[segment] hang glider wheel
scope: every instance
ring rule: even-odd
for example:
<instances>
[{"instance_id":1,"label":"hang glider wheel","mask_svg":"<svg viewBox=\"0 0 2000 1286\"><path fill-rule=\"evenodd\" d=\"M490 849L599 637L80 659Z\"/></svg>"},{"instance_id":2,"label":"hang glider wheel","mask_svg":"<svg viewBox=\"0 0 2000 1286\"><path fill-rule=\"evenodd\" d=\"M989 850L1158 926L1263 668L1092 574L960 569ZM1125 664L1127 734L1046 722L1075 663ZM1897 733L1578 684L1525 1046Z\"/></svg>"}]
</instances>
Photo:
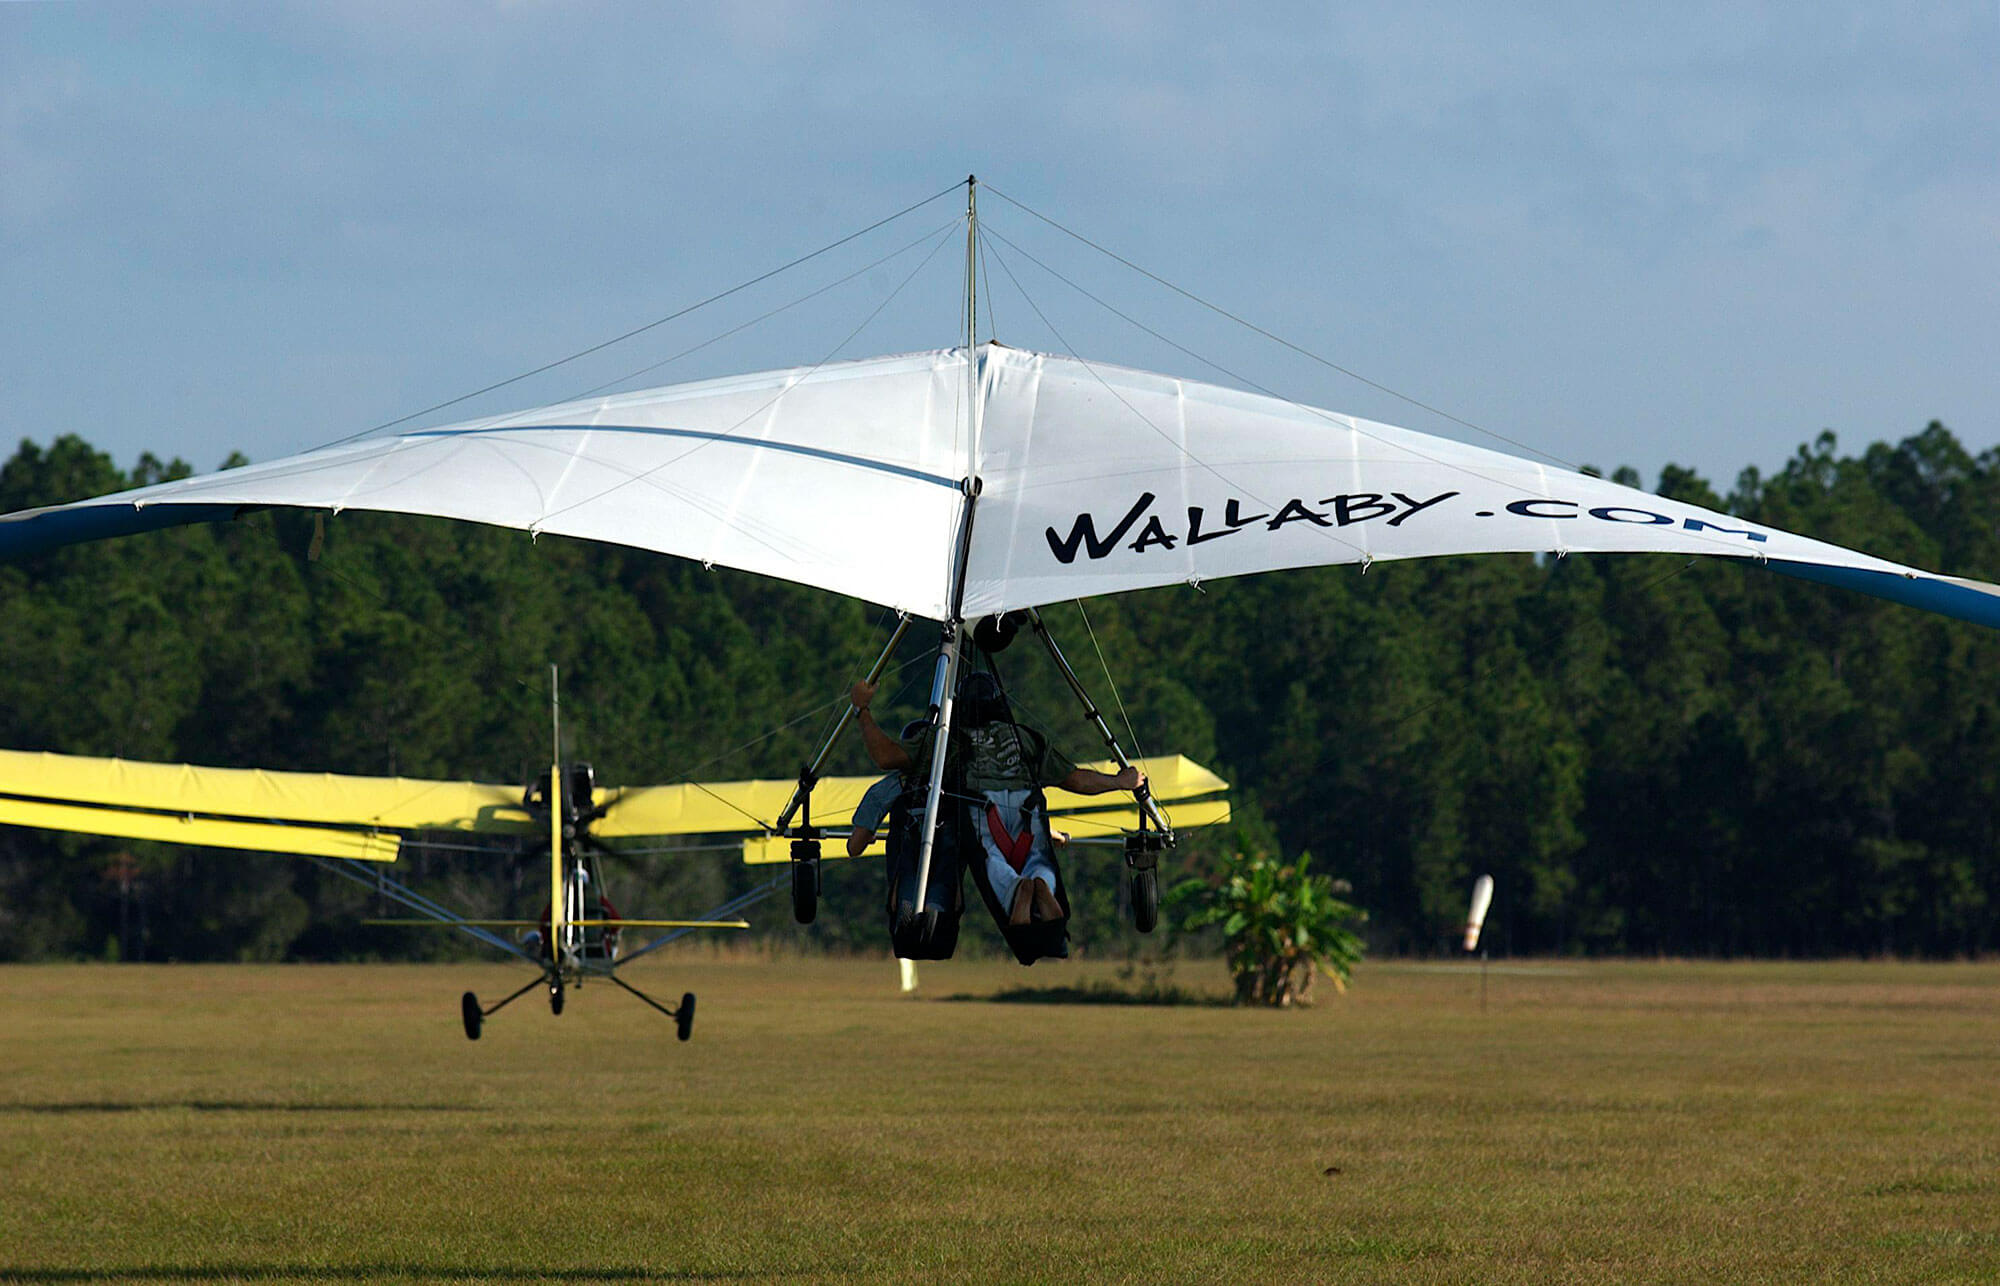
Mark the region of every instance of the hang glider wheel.
<instances>
[{"instance_id":1,"label":"hang glider wheel","mask_svg":"<svg viewBox=\"0 0 2000 1286\"><path fill-rule=\"evenodd\" d=\"M815 920L818 896L820 889L820 842L813 838L794 840L791 846L791 885L793 912L798 924L810 924Z\"/></svg>"},{"instance_id":2,"label":"hang glider wheel","mask_svg":"<svg viewBox=\"0 0 2000 1286\"><path fill-rule=\"evenodd\" d=\"M484 1015L476 994L470 990L463 994L461 1004L461 1013L465 1034L468 1040L477 1041L481 1035Z\"/></svg>"},{"instance_id":3,"label":"hang glider wheel","mask_svg":"<svg viewBox=\"0 0 2000 1286\"><path fill-rule=\"evenodd\" d=\"M1157 863L1168 838L1159 831L1145 829L1142 821L1142 829L1125 836L1125 856L1129 874L1128 890L1135 928L1142 933L1150 933L1157 926L1159 901Z\"/></svg>"},{"instance_id":4,"label":"hang glider wheel","mask_svg":"<svg viewBox=\"0 0 2000 1286\"><path fill-rule=\"evenodd\" d=\"M1156 926L1158 919L1158 892L1157 871L1152 868L1132 871L1130 882L1130 894L1135 927L1140 933L1151 933Z\"/></svg>"},{"instance_id":5,"label":"hang glider wheel","mask_svg":"<svg viewBox=\"0 0 2000 1286\"><path fill-rule=\"evenodd\" d=\"M675 1013L677 1036L680 1041L685 1042L690 1040L695 1013L696 998L693 992L684 994Z\"/></svg>"},{"instance_id":6,"label":"hang glider wheel","mask_svg":"<svg viewBox=\"0 0 2000 1286\"><path fill-rule=\"evenodd\" d=\"M549 999L552 1014L559 1015L563 1012L565 997L564 983L559 975L552 975L549 980Z\"/></svg>"}]
</instances>

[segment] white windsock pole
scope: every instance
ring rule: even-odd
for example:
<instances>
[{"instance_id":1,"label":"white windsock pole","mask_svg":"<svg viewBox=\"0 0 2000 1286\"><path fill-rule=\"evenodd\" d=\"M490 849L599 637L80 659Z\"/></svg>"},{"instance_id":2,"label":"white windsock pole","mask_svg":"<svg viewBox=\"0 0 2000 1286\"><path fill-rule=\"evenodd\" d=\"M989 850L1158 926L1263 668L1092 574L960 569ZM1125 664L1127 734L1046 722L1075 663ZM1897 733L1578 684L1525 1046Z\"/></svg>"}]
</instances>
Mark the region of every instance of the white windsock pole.
<instances>
[{"instance_id":1,"label":"white windsock pole","mask_svg":"<svg viewBox=\"0 0 2000 1286\"><path fill-rule=\"evenodd\" d=\"M1480 875L1473 888L1469 912L1464 931L1464 951L1470 952L1476 949L1486 915L1491 902L1494 884L1491 875Z\"/></svg>"}]
</instances>

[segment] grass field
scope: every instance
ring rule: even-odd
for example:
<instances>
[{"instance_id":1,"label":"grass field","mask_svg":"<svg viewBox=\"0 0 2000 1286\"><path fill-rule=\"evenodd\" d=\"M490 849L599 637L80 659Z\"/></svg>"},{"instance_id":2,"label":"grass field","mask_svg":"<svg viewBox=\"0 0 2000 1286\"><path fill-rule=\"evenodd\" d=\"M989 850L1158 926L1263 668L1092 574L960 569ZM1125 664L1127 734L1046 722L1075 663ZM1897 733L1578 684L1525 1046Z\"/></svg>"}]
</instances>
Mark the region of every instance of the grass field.
<instances>
[{"instance_id":1,"label":"grass field","mask_svg":"<svg viewBox=\"0 0 2000 1286\"><path fill-rule=\"evenodd\" d=\"M558 1020L533 994L495 1018L476 1046L458 1031L457 993L469 985L494 998L521 980L502 966L16 967L0 971L0 1281L1136 1281L2000 1281L2000 966L1569 964L1493 969L1484 1013L1476 972L1367 965L1353 993L1303 1013L992 1000L1007 988L1111 981L1110 966L925 965L917 997L901 997L890 961L658 959L633 969L640 986L701 994L695 1040L678 1045L668 1022L610 987L588 987ZM1219 965L1182 964L1174 981L1223 991Z\"/></svg>"}]
</instances>

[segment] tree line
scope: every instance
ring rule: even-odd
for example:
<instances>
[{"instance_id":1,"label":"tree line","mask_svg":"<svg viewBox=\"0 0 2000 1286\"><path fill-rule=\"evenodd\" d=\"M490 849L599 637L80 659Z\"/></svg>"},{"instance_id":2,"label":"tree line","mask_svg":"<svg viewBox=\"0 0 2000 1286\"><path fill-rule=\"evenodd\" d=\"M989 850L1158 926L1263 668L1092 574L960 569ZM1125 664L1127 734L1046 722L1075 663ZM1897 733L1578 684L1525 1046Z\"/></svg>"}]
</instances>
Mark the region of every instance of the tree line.
<instances>
[{"instance_id":1,"label":"tree line","mask_svg":"<svg viewBox=\"0 0 2000 1286\"><path fill-rule=\"evenodd\" d=\"M1498 951L1714 955L1975 954L2000 945L1995 809L2000 803L2000 633L1717 558L1489 556L1295 571L1106 598L1048 609L1049 622L1116 725L1145 752L1185 752L1232 781L1238 822L1183 844L1168 878L1212 872L1221 852L1312 853L1313 868L1345 880L1377 952L1446 951L1474 875L1499 883L1487 939ZM792 776L889 630L890 614L849 599L637 551L432 520L273 512L56 551L0 567L0 747L208 764L517 782L548 762L547 665L561 668L567 756L593 761L602 782ZM463 950L443 937L365 926L381 899L304 862L0 827L0 958L412 958ZM2000 572L2000 451L1972 455L1939 423L1849 456L1824 434L1768 477L1747 469L1725 495L1688 469L1666 468L1657 492L1925 568L1978 577ZM0 469L0 513L185 475L187 465L145 457L129 473L77 437L21 446ZM722 853L697 849L619 861L613 891L628 914L690 914L769 878ZM418 844L396 874L484 914L533 914L544 894L522 861ZM803 932L769 902L757 931L837 947L880 944L878 874L830 867L819 923ZM1077 848L1067 866L1084 950L1129 950L1116 851ZM998 658L1011 695L1079 759L1098 753L1059 679L1029 640ZM884 723L921 713L933 635L918 626L878 698ZM868 771L857 744L846 745L835 770Z\"/></svg>"}]
</instances>

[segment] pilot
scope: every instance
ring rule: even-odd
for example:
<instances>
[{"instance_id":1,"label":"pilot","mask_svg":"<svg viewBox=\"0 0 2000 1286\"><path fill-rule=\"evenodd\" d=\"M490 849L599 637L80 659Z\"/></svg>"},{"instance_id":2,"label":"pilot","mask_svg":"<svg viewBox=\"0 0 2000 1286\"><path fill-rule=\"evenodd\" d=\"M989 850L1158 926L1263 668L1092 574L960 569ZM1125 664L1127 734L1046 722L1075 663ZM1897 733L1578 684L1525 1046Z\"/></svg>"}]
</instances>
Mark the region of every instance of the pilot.
<instances>
[{"instance_id":1,"label":"pilot","mask_svg":"<svg viewBox=\"0 0 2000 1286\"><path fill-rule=\"evenodd\" d=\"M1013 925L1066 918L1056 894L1053 844L1041 791L1051 785L1085 796L1143 787L1145 774L1134 766L1112 775L1075 765L1042 734L1016 720L993 677L980 672L969 677L959 693L961 717L955 721L948 751L962 769L965 788L976 796L975 828L985 854L985 870L997 898ZM869 755L880 768L911 774L930 761L932 733L928 722L916 721L917 736L892 740L868 712L876 687L864 681L854 684L851 698Z\"/></svg>"},{"instance_id":2,"label":"pilot","mask_svg":"<svg viewBox=\"0 0 2000 1286\"><path fill-rule=\"evenodd\" d=\"M873 842L883 822L897 799L909 786L910 780L906 773L893 770L871 786L863 796L853 815L851 832L847 842L848 856L857 858ZM912 719L902 730L903 740L911 740L920 734L925 721ZM867 713L864 706L860 713Z\"/></svg>"}]
</instances>

